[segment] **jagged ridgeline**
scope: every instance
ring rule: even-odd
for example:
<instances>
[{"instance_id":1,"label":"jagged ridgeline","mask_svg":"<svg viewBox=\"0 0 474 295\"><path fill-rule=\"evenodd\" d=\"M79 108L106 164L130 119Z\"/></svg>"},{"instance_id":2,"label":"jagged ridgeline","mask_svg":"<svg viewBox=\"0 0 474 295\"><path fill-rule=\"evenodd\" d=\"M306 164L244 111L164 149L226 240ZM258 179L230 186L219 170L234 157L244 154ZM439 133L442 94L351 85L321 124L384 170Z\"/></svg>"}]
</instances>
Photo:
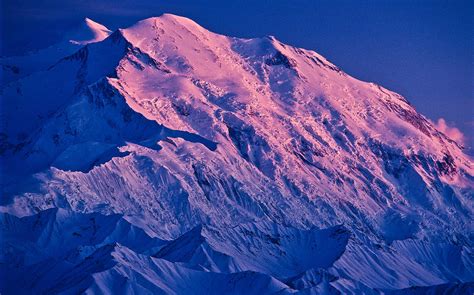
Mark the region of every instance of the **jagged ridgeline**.
<instances>
[{"instance_id":1,"label":"jagged ridgeline","mask_svg":"<svg viewBox=\"0 0 474 295\"><path fill-rule=\"evenodd\" d=\"M216 35L186 18L166 14L111 33L103 26L86 19L86 32L77 31L45 53L43 61L37 55L1 59L4 71L10 71L2 89L1 138L2 174L1 224L2 244L0 291L5 294L62 293L244 294L294 293L313 294L338 293L425 293L468 294L473 292L474 271L472 226L474 175L471 159L463 153L463 147L440 132L403 97L380 86L352 78L317 53L284 44L272 37L245 39Z\"/></svg>"}]
</instances>

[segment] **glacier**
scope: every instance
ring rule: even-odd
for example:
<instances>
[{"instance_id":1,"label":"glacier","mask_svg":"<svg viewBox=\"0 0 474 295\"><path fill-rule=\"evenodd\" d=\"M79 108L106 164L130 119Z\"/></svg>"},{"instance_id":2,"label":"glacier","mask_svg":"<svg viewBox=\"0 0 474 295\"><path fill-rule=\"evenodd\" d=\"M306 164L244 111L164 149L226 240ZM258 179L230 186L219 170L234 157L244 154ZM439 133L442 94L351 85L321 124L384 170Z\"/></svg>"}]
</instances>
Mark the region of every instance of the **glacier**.
<instances>
[{"instance_id":1,"label":"glacier","mask_svg":"<svg viewBox=\"0 0 474 295\"><path fill-rule=\"evenodd\" d=\"M91 20L53 47L27 56L0 58L3 70L0 151L2 166L0 293L9 294L365 294L470 294L474 293L473 223L474 169L471 157L465 154L463 146L439 131L402 96L376 84L357 80L315 52L284 44L272 36L249 39L235 38L212 33L186 17L164 14L112 32Z\"/></svg>"}]
</instances>

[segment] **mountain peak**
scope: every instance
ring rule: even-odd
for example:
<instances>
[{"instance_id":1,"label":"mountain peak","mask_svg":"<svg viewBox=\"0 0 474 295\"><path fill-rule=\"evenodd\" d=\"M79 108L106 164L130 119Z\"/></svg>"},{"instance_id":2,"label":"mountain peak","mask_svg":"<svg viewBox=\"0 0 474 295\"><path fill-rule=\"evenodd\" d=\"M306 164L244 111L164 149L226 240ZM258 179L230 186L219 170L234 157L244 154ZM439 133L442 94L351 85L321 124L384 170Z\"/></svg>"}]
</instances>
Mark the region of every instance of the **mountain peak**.
<instances>
[{"instance_id":1,"label":"mountain peak","mask_svg":"<svg viewBox=\"0 0 474 295\"><path fill-rule=\"evenodd\" d=\"M197 25L197 23L190 19L186 17L181 16L169 13L164 13L160 16L156 18L158 18L168 20L172 20L181 22L186 23L192 23Z\"/></svg>"},{"instance_id":2,"label":"mountain peak","mask_svg":"<svg viewBox=\"0 0 474 295\"><path fill-rule=\"evenodd\" d=\"M184 27L187 31L194 32L209 32L207 30L192 20L188 18L172 14L165 13L159 16L153 17L148 18L140 21L130 27L129 27L124 30L131 32L135 35L146 36L150 33L150 29L161 31L163 33L177 32L182 31Z\"/></svg>"},{"instance_id":3,"label":"mountain peak","mask_svg":"<svg viewBox=\"0 0 474 295\"><path fill-rule=\"evenodd\" d=\"M85 17L81 23L74 29L72 31L69 35L69 41L74 44L84 45L90 43L101 41L107 37L111 34L111 30L110 30L105 26L87 17Z\"/></svg>"},{"instance_id":4,"label":"mountain peak","mask_svg":"<svg viewBox=\"0 0 474 295\"><path fill-rule=\"evenodd\" d=\"M148 19L145 19L144 21L152 19L153 20L159 21L163 23L168 25L173 24L173 25L190 26L198 27L202 29L204 28L200 26L200 25L193 20L189 18L173 14L167 13L165 13L161 15L156 17L152 17Z\"/></svg>"},{"instance_id":5,"label":"mountain peak","mask_svg":"<svg viewBox=\"0 0 474 295\"><path fill-rule=\"evenodd\" d=\"M401 96L373 83L367 83L349 76L315 52L282 43L273 37L245 39L215 34L184 17L164 13L118 30L102 41L84 46L61 44L78 49L43 72L37 72L1 90L4 99L0 140L0 159L5 167L1 172L3 200L0 211L33 216L22 223L7 216L4 223L9 227L7 247L1 255L9 258L3 269L13 270L9 285L24 287L25 277L38 288L27 293L46 293L45 282L76 287L78 280L61 277L64 272L75 278L96 276L102 285L124 286L124 276L109 277L104 274L127 274L127 286L143 294L142 272L153 282L145 286L163 286L165 281L174 283L166 293L196 293L196 283L201 283L208 294L210 285L218 293L231 293L227 286L235 286L235 277L263 276L292 291L332 286L343 293L356 293L365 286L374 290L398 290L414 286L438 285L442 282L474 282L474 263L469 251L471 243L472 196L474 175L472 162L457 145L445 138ZM97 33L109 31L87 18L78 32L91 34L76 40L95 40ZM56 268L56 261L64 261L64 269ZM246 280L245 290L257 284ZM44 211L55 206L65 211ZM189 281L189 292L182 288ZM148 293L161 293L156 288ZM266 289L256 294L271 293Z\"/></svg>"},{"instance_id":6,"label":"mountain peak","mask_svg":"<svg viewBox=\"0 0 474 295\"><path fill-rule=\"evenodd\" d=\"M86 23L97 24L98 24L98 23L91 19L87 17L84 17L83 21Z\"/></svg>"},{"instance_id":7,"label":"mountain peak","mask_svg":"<svg viewBox=\"0 0 474 295\"><path fill-rule=\"evenodd\" d=\"M163 14L159 16L155 16L144 19L138 22L134 25L132 27L139 24L153 24L157 22L163 24L161 25L170 26L174 26L178 25L183 26L187 26L185 27L192 26L202 28L199 24L192 20L188 18L172 14L166 13Z\"/></svg>"}]
</instances>

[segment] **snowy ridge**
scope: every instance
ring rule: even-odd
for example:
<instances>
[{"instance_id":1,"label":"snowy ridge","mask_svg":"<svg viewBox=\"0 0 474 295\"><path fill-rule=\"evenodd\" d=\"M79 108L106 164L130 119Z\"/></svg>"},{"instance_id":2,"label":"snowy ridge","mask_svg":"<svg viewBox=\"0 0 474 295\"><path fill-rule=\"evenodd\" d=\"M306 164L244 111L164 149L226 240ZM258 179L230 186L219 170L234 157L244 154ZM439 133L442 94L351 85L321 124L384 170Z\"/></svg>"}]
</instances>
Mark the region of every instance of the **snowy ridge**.
<instances>
[{"instance_id":1,"label":"snowy ridge","mask_svg":"<svg viewBox=\"0 0 474 295\"><path fill-rule=\"evenodd\" d=\"M165 14L116 31L100 42L89 43L72 54L58 60L44 72L34 73L3 87L4 111L1 118L2 189L3 232L9 233L2 243L20 247L3 247L1 271L10 275L1 290L9 294L17 284L43 292L101 292L119 290L155 293L242 293L250 290L260 293L354 293L463 291L473 289L472 226L474 175L473 163L458 144L441 133L403 97L377 85L356 80L315 52L285 45L272 37L252 39L233 38L212 33L186 18ZM103 231L82 233L76 241L74 234L92 214ZM27 238L31 220L42 220L34 234L37 240ZM88 249L68 263L56 262L82 248ZM19 261L9 261L6 250L18 253ZM71 248L57 254L64 240ZM20 273L33 273L24 279ZM42 244L44 234L50 242Z\"/></svg>"},{"instance_id":2,"label":"snowy ridge","mask_svg":"<svg viewBox=\"0 0 474 295\"><path fill-rule=\"evenodd\" d=\"M112 33L107 27L88 18L85 18L83 23L81 23L81 26L75 29L68 37L71 38L70 42L74 44L83 45L87 44L101 41L108 37Z\"/></svg>"},{"instance_id":3,"label":"snowy ridge","mask_svg":"<svg viewBox=\"0 0 474 295\"><path fill-rule=\"evenodd\" d=\"M40 71L46 70L60 59L74 53L81 47L87 44L102 41L111 34L110 30L104 26L86 17L82 22L70 31L66 33L66 39L63 40L49 47L32 53L28 55L7 57L0 58L1 72L2 79L1 84L2 87L9 83L16 81L33 73Z\"/></svg>"}]
</instances>

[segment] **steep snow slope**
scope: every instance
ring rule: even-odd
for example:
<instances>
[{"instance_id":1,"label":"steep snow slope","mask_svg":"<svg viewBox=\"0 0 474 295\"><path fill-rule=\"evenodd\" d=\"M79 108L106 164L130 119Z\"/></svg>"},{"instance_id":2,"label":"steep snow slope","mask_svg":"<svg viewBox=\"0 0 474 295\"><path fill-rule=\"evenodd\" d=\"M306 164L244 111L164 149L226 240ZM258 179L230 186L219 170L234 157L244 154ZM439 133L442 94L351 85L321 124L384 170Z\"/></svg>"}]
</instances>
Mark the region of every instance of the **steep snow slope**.
<instances>
[{"instance_id":1,"label":"steep snow slope","mask_svg":"<svg viewBox=\"0 0 474 295\"><path fill-rule=\"evenodd\" d=\"M79 25L66 34L66 38L58 43L51 46L23 56L2 57L0 60L1 67L2 86L31 74L35 72L45 70L62 58L72 54L82 46L87 44L101 41L110 35L111 31L104 26L86 17Z\"/></svg>"},{"instance_id":2,"label":"steep snow slope","mask_svg":"<svg viewBox=\"0 0 474 295\"><path fill-rule=\"evenodd\" d=\"M85 45L87 44L101 41L108 37L112 33L109 29L103 25L96 22L88 18L85 18L81 25L71 32L68 37L70 42L76 44Z\"/></svg>"},{"instance_id":3,"label":"steep snow slope","mask_svg":"<svg viewBox=\"0 0 474 295\"><path fill-rule=\"evenodd\" d=\"M467 290L474 279L474 262L472 256L473 169L471 159L463 153L462 147L437 130L401 96L377 85L360 81L349 76L315 52L285 45L274 38L240 39L213 34L186 18L165 14L117 31L101 42L89 44L42 73L34 74L10 84L3 90L2 137L2 211L17 216L42 216L44 209L59 208L68 214L99 214L105 223L118 213L134 226L161 240L170 241L157 248L158 243L137 250L116 236L107 240L110 245L94 241L99 267L89 267L89 260L69 265L54 266L59 256L51 252L43 253L32 270L26 262L19 268L9 261L2 266L12 276L3 290L11 291L26 266L29 273L45 271L34 285L43 290L101 292L123 284L135 292L206 293L212 285L217 293L247 291L252 285L262 293L282 291L303 293L409 291L413 285L432 290ZM5 242L15 244L26 243L25 237L6 236ZM29 242L24 255L34 255L41 246ZM64 235L68 228L58 228L52 237ZM67 270L69 278L55 275ZM71 246L90 245L82 241Z\"/></svg>"}]
</instances>

